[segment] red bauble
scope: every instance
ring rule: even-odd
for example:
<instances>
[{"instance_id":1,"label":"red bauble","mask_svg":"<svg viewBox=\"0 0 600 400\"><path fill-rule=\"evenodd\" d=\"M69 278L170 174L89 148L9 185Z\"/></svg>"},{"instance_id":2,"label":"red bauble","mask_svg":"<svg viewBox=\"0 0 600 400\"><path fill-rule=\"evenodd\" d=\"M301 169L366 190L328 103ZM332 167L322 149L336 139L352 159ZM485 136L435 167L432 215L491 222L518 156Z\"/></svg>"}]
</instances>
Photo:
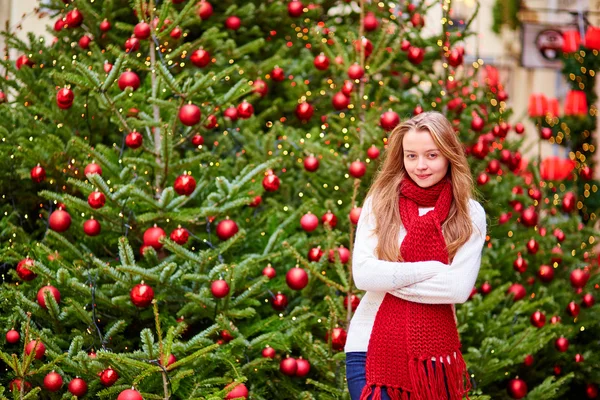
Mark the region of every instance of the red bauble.
<instances>
[{"instance_id":1,"label":"red bauble","mask_svg":"<svg viewBox=\"0 0 600 400\"><path fill-rule=\"evenodd\" d=\"M12 343L10 344L18 343L20 339L20 335L19 332L13 329L7 331L6 335L5 335L7 343Z\"/></svg>"},{"instance_id":2,"label":"red bauble","mask_svg":"<svg viewBox=\"0 0 600 400\"><path fill-rule=\"evenodd\" d=\"M46 174L44 168L38 165L38 166L33 167L30 172L30 176L32 180L36 183L40 183L41 182L46 178Z\"/></svg>"},{"instance_id":3,"label":"red bauble","mask_svg":"<svg viewBox=\"0 0 600 400\"><path fill-rule=\"evenodd\" d=\"M512 398L516 399L520 399L526 396L528 391L527 386L524 380L518 379L511 379L508 384L508 392Z\"/></svg>"},{"instance_id":4,"label":"red bauble","mask_svg":"<svg viewBox=\"0 0 600 400\"><path fill-rule=\"evenodd\" d=\"M492 289L491 283L490 285L489 282L485 281L481 286L481 291L482 295L486 295L490 293L491 293Z\"/></svg>"},{"instance_id":5,"label":"red bauble","mask_svg":"<svg viewBox=\"0 0 600 400\"><path fill-rule=\"evenodd\" d=\"M57 391L62 387L63 383L63 379L61 375L53 371L44 376L43 385L45 389L51 392L55 392Z\"/></svg>"},{"instance_id":6,"label":"red bauble","mask_svg":"<svg viewBox=\"0 0 600 400\"><path fill-rule=\"evenodd\" d=\"M25 55L22 55L16 60L15 65L18 70L19 70L24 66L30 66L30 67L34 65L32 61Z\"/></svg>"},{"instance_id":7,"label":"red bauble","mask_svg":"<svg viewBox=\"0 0 600 400\"><path fill-rule=\"evenodd\" d=\"M360 53L360 52L364 51L365 57L366 58L370 56L374 48L374 47L371 41L365 37L363 37L363 38L354 42L355 50Z\"/></svg>"},{"instance_id":8,"label":"red bauble","mask_svg":"<svg viewBox=\"0 0 600 400\"><path fill-rule=\"evenodd\" d=\"M359 221L360 216L362 209L361 207L355 207L350 211L349 216L350 220L352 224L357 225Z\"/></svg>"},{"instance_id":9,"label":"red bauble","mask_svg":"<svg viewBox=\"0 0 600 400\"><path fill-rule=\"evenodd\" d=\"M353 63L348 69L347 74L348 72L348 77L353 80L361 79L364 75L364 69L357 63Z\"/></svg>"},{"instance_id":10,"label":"red bauble","mask_svg":"<svg viewBox=\"0 0 600 400\"><path fill-rule=\"evenodd\" d=\"M581 269L576 269L571 272L570 276L570 280L571 284L574 288L583 288L587 282L590 276L589 272L587 270Z\"/></svg>"},{"instance_id":11,"label":"red bauble","mask_svg":"<svg viewBox=\"0 0 600 400\"><path fill-rule=\"evenodd\" d=\"M326 70L329 66L330 62L328 57L321 53L315 57L313 63L315 67L319 70Z\"/></svg>"},{"instance_id":12,"label":"red bauble","mask_svg":"<svg viewBox=\"0 0 600 400\"><path fill-rule=\"evenodd\" d=\"M81 37L78 42L79 47L83 49L89 49L89 46L92 40L89 36L85 35Z\"/></svg>"},{"instance_id":13,"label":"red bauble","mask_svg":"<svg viewBox=\"0 0 600 400\"><path fill-rule=\"evenodd\" d=\"M218 237L222 240L226 240L232 237L237 233L239 229L236 223L232 220L227 219L219 222L216 228L216 233Z\"/></svg>"},{"instance_id":14,"label":"red bauble","mask_svg":"<svg viewBox=\"0 0 600 400\"><path fill-rule=\"evenodd\" d=\"M103 32L108 32L111 28L111 23L106 19L104 19L99 25L99 29Z\"/></svg>"},{"instance_id":15,"label":"red bauble","mask_svg":"<svg viewBox=\"0 0 600 400\"><path fill-rule=\"evenodd\" d=\"M283 69L279 67L275 67L271 72L271 76L274 81L282 81L285 79L285 75Z\"/></svg>"},{"instance_id":16,"label":"red bauble","mask_svg":"<svg viewBox=\"0 0 600 400\"><path fill-rule=\"evenodd\" d=\"M86 394L87 390L87 383L82 379L77 377L71 380L68 385L68 390L74 395L80 397Z\"/></svg>"},{"instance_id":17,"label":"red bauble","mask_svg":"<svg viewBox=\"0 0 600 400\"><path fill-rule=\"evenodd\" d=\"M418 65L423 61L425 53L423 49L417 47L411 46L408 50L407 57L410 62L415 65Z\"/></svg>"},{"instance_id":18,"label":"red bauble","mask_svg":"<svg viewBox=\"0 0 600 400\"><path fill-rule=\"evenodd\" d=\"M516 271L520 273L524 273L527 270L528 264L526 260L522 258L520 254L519 254L516 259L513 263L513 267Z\"/></svg>"},{"instance_id":19,"label":"red bauble","mask_svg":"<svg viewBox=\"0 0 600 400\"><path fill-rule=\"evenodd\" d=\"M136 149L140 147L143 143L143 137L139 132L135 131L133 131L128 134L125 139L125 143L128 147L132 149Z\"/></svg>"},{"instance_id":20,"label":"red bauble","mask_svg":"<svg viewBox=\"0 0 600 400\"><path fill-rule=\"evenodd\" d=\"M586 394L587 398L592 399L594 399L598 397L598 387L596 384L592 383L588 383L587 385L586 383Z\"/></svg>"},{"instance_id":21,"label":"red bauble","mask_svg":"<svg viewBox=\"0 0 600 400\"><path fill-rule=\"evenodd\" d=\"M238 399L243 397L245 399L247 398L249 393L247 388L244 384L240 383L241 384L237 384L233 390L227 394L225 398L226 400L233 399Z\"/></svg>"},{"instance_id":22,"label":"red bauble","mask_svg":"<svg viewBox=\"0 0 600 400\"><path fill-rule=\"evenodd\" d=\"M545 140L547 140L551 138L552 136L552 131L551 129L547 127L543 127L540 132L540 137Z\"/></svg>"},{"instance_id":23,"label":"red bauble","mask_svg":"<svg viewBox=\"0 0 600 400\"><path fill-rule=\"evenodd\" d=\"M387 111L382 114L380 118L380 124L385 131L390 131L394 129L400 122L400 120L399 115L395 112L391 111Z\"/></svg>"},{"instance_id":24,"label":"red bauble","mask_svg":"<svg viewBox=\"0 0 600 400\"><path fill-rule=\"evenodd\" d=\"M57 32L61 31L64 27L66 24L66 23L62 17L57 20L56 21L54 25L54 30Z\"/></svg>"},{"instance_id":25,"label":"red bauble","mask_svg":"<svg viewBox=\"0 0 600 400\"><path fill-rule=\"evenodd\" d=\"M60 209L55 211L50 215L49 220L49 228L57 232L63 232L69 229L71 222L71 216L65 211Z\"/></svg>"},{"instance_id":26,"label":"red bauble","mask_svg":"<svg viewBox=\"0 0 600 400\"><path fill-rule=\"evenodd\" d=\"M539 248L539 243L534 239L530 239L527 243L526 245L528 252L532 254L536 254L538 252Z\"/></svg>"},{"instance_id":27,"label":"red bauble","mask_svg":"<svg viewBox=\"0 0 600 400\"><path fill-rule=\"evenodd\" d=\"M143 400L142 396L139 392L134 389L127 389L123 391L122 391L117 398L117 400Z\"/></svg>"},{"instance_id":28,"label":"red bauble","mask_svg":"<svg viewBox=\"0 0 600 400\"><path fill-rule=\"evenodd\" d=\"M140 41L137 37L132 37L125 40L124 47L126 52L129 53L139 50L140 46Z\"/></svg>"},{"instance_id":29,"label":"red bauble","mask_svg":"<svg viewBox=\"0 0 600 400\"><path fill-rule=\"evenodd\" d=\"M174 183L174 189L177 194L182 195L188 196L192 194L196 187L196 180L190 175L184 174L177 177Z\"/></svg>"},{"instance_id":30,"label":"red bauble","mask_svg":"<svg viewBox=\"0 0 600 400\"><path fill-rule=\"evenodd\" d=\"M166 237L165 231L161 228L155 225L154 227L151 227L146 230L143 235L143 245L150 246L157 250L162 249L163 245L160 241L161 238Z\"/></svg>"},{"instance_id":31,"label":"red bauble","mask_svg":"<svg viewBox=\"0 0 600 400\"><path fill-rule=\"evenodd\" d=\"M448 64L453 67L457 67L463 64L463 52L457 49L452 49L447 57Z\"/></svg>"},{"instance_id":32,"label":"red bauble","mask_svg":"<svg viewBox=\"0 0 600 400\"><path fill-rule=\"evenodd\" d=\"M204 139L200 134L196 134L192 137L191 141L194 146L199 146L204 144Z\"/></svg>"},{"instance_id":33,"label":"red bauble","mask_svg":"<svg viewBox=\"0 0 600 400\"><path fill-rule=\"evenodd\" d=\"M91 193L90 193L88 197L88 203L93 209L97 209L102 208L105 204L106 200L105 195L101 192L96 191Z\"/></svg>"},{"instance_id":34,"label":"red bauble","mask_svg":"<svg viewBox=\"0 0 600 400\"><path fill-rule=\"evenodd\" d=\"M483 119L477 116L476 116L472 119L471 124L471 129L478 132L482 130L484 126L485 122Z\"/></svg>"},{"instance_id":35,"label":"red bauble","mask_svg":"<svg viewBox=\"0 0 600 400\"><path fill-rule=\"evenodd\" d=\"M487 174L483 172L479 174L477 178L477 184L481 186L487 184L489 181L489 175L487 175Z\"/></svg>"},{"instance_id":36,"label":"red bauble","mask_svg":"<svg viewBox=\"0 0 600 400\"><path fill-rule=\"evenodd\" d=\"M44 344L40 341L32 340L26 345L25 349L25 353L28 355L35 349L35 353L34 358L39 360L43 358L44 357L46 348Z\"/></svg>"},{"instance_id":37,"label":"red bauble","mask_svg":"<svg viewBox=\"0 0 600 400\"><path fill-rule=\"evenodd\" d=\"M26 258L22 260L17 264L16 271L18 275L22 280L26 281L30 281L34 279L37 275L32 271L28 268L34 265L34 260L30 259L31 258Z\"/></svg>"},{"instance_id":38,"label":"red bauble","mask_svg":"<svg viewBox=\"0 0 600 400\"><path fill-rule=\"evenodd\" d=\"M230 289L229 286L225 280L216 280L211 283L211 292L213 296L217 298L221 298L226 297L229 293Z\"/></svg>"},{"instance_id":39,"label":"red bauble","mask_svg":"<svg viewBox=\"0 0 600 400\"><path fill-rule=\"evenodd\" d=\"M20 392L21 390L21 386L22 380L17 378L10 381L8 386L10 391L15 392L15 391ZM31 384L28 382L24 382L25 389L25 393L31 389Z\"/></svg>"},{"instance_id":40,"label":"red bauble","mask_svg":"<svg viewBox=\"0 0 600 400\"><path fill-rule=\"evenodd\" d=\"M363 24L365 30L368 31L373 31L377 29L379 24L379 22L375 16L372 12L368 12L366 16L364 17Z\"/></svg>"},{"instance_id":41,"label":"red bauble","mask_svg":"<svg viewBox=\"0 0 600 400\"><path fill-rule=\"evenodd\" d=\"M84 174L86 175L91 174L95 174L102 175L102 171L101 167L97 164L92 162L85 167Z\"/></svg>"},{"instance_id":42,"label":"red bauble","mask_svg":"<svg viewBox=\"0 0 600 400\"><path fill-rule=\"evenodd\" d=\"M211 129L215 128L218 124L217 118L216 116L211 114L207 118L207 123L203 126L207 129Z\"/></svg>"},{"instance_id":43,"label":"red bauble","mask_svg":"<svg viewBox=\"0 0 600 400\"><path fill-rule=\"evenodd\" d=\"M588 308L592 307L595 303L595 299L593 295L589 293L585 293L582 299L582 306L586 308Z\"/></svg>"},{"instance_id":44,"label":"red bauble","mask_svg":"<svg viewBox=\"0 0 600 400\"><path fill-rule=\"evenodd\" d=\"M352 82L347 80L346 80L342 86L341 91L344 95L349 96L350 96L353 90L354 86Z\"/></svg>"},{"instance_id":45,"label":"red bauble","mask_svg":"<svg viewBox=\"0 0 600 400\"><path fill-rule=\"evenodd\" d=\"M205 67L209 64L211 60L211 56L210 55L207 51L203 49L200 49L193 52L190 57L190 61L197 67L201 68Z\"/></svg>"},{"instance_id":46,"label":"red bauble","mask_svg":"<svg viewBox=\"0 0 600 400\"><path fill-rule=\"evenodd\" d=\"M299 377L303 377L307 375L310 371L310 363L306 360L302 358L297 358L296 361L297 367L296 371L295 376Z\"/></svg>"},{"instance_id":47,"label":"red bauble","mask_svg":"<svg viewBox=\"0 0 600 400\"><path fill-rule=\"evenodd\" d=\"M308 120L313 116L314 112L314 107L310 104L306 102L301 102L303 103L298 104L296 108L295 113L298 118L303 121L307 121Z\"/></svg>"},{"instance_id":48,"label":"red bauble","mask_svg":"<svg viewBox=\"0 0 600 400\"><path fill-rule=\"evenodd\" d=\"M237 106L237 110L239 118L243 119L247 119L251 117L253 115L254 111L253 105L245 100Z\"/></svg>"},{"instance_id":49,"label":"red bauble","mask_svg":"<svg viewBox=\"0 0 600 400\"><path fill-rule=\"evenodd\" d=\"M292 357L287 357L280 362L280 371L284 374L289 376L293 376L296 374L297 368L297 360Z\"/></svg>"},{"instance_id":50,"label":"red bauble","mask_svg":"<svg viewBox=\"0 0 600 400\"><path fill-rule=\"evenodd\" d=\"M572 192L568 192L563 196L562 205L562 210L567 213L569 213L575 210L576 209L577 199L574 193Z\"/></svg>"},{"instance_id":51,"label":"red bauble","mask_svg":"<svg viewBox=\"0 0 600 400\"><path fill-rule=\"evenodd\" d=\"M311 248L308 253L308 260L312 262L317 262L320 260L324 253L320 248L321 247L317 247L315 248Z\"/></svg>"},{"instance_id":52,"label":"red bauble","mask_svg":"<svg viewBox=\"0 0 600 400\"><path fill-rule=\"evenodd\" d=\"M254 81L252 87L253 85L254 90L252 92L257 93L262 97L266 96L268 92L268 87L266 83L266 82L259 78Z\"/></svg>"},{"instance_id":53,"label":"red bauble","mask_svg":"<svg viewBox=\"0 0 600 400\"><path fill-rule=\"evenodd\" d=\"M589 180L593 178L593 171L588 165L584 166L579 170L579 175L585 180Z\"/></svg>"},{"instance_id":54,"label":"red bauble","mask_svg":"<svg viewBox=\"0 0 600 400\"><path fill-rule=\"evenodd\" d=\"M135 37L139 39L144 40L149 38L151 34L151 28L149 24L145 22L139 22L134 28L133 33Z\"/></svg>"},{"instance_id":55,"label":"red bauble","mask_svg":"<svg viewBox=\"0 0 600 400\"><path fill-rule=\"evenodd\" d=\"M332 103L333 107L337 110L343 110L347 108L350 102L350 100L345 94L341 92L337 92L333 97L332 99Z\"/></svg>"},{"instance_id":56,"label":"red bauble","mask_svg":"<svg viewBox=\"0 0 600 400\"><path fill-rule=\"evenodd\" d=\"M333 229L337 224L337 217L330 211L328 211L322 216L321 221L324 226L329 226Z\"/></svg>"},{"instance_id":57,"label":"red bauble","mask_svg":"<svg viewBox=\"0 0 600 400\"><path fill-rule=\"evenodd\" d=\"M488 164L487 171L492 174L498 174L498 173L501 169L501 165L499 161L495 159L492 159Z\"/></svg>"},{"instance_id":58,"label":"red bauble","mask_svg":"<svg viewBox=\"0 0 600 400\"><path fill-rule=\"evenodd\" d=\"M576 363L580 363L584 362L584 358L581 354L577 353L579 354L576 354L574 358Z\"/></svg>"},{"instance_id":59,"label":"red bauble","mask_svg":"<svg viewBox=\"0 0 600 400\"><path fill-rule=\"evenodd\" d=\"M270 279L271 279L275 278L276 274L276 271L270 264L262 270L262 274L266 276Z\"/></svg>"},{"instance_id":60,"label":"red bauble","mask_svg":"<svg viewBox=\"0 0 600 400\"><path fill-rule=\"evenodd\" d=\"M567 351L569 346L569 342L568 339L561 336L561 337L556 340L555 342L555 346L557 350L561 352L565 352Z\"/></svg>"},{"instance_id":61,"label":"red bauble","mask_svg":"<svg viewBox=\"0 0 600 400\"><path fill-rule=\"evenodd\" d=\"M65 21L69 28L73 28L78 27L82 24L83 20L83 14L77 9L73 9L66 14Z\"/></svg>"},{"instance_id":62,"label":"red bauble","mask_svg":"<svg viewBox=\"0 0 600 400\"><path fill-rule=\"evenodd\" d=\"M548 283L552 281L554 277L554 270L551 266L547 265L541 265L538 270L537 274L539 278L542 282Z\"/></svg>"},{"instance_id":63,"label":"red bauble","mask_svg":"<svg viewBox=\"0 0 600 400\"><path fill-rule=\"evenodd\" d=\"M93 219L88 219L90 220L86 220L83 224L83 230L86 235L91 236L97 236L101 231L101 225L97 220Z\"/></svg>"},{"instance_id":64,"label":"red bauble","mask_svg":"<svg viewBox=\"0 0 600 400\"><path fill-rule=\"evenodd\" d=\"M521 217L521 223L527 227L531 227L535 226L538 222L538 215L534 207L529 207L522 212Z\"/></svg>"},{"instance_id":65,"label":"red bauble","mask_svg":"<svg viewBox=\"0 0 600 400\"><path fill-rule=\"evenodd\" d=\"M307 213L302 216L300 220L300 224L303 229L307 232L309 232L313 231L318 227L319 221L318 217L315 215L311 213Z\"/></svg>"},{"instance_id":66,"label":"red bauble","mask_svg":"<svg viewBox=\"0 0 600 400\"><path fill-rule=\"evenodd\" d=\"M192 126L200 122L201 116L201 112L199 107L193 104L184 104L180 109L178 115L180 120L184 125L188 126Z\"/></svg>"},{"instance_id":67,"label":"red bauble","mask_svg":"<svg viewBox=\"0 0 600 400\"><path fill-rule=\"evenodd\" d=\"M290 2L289 2L287 6L289 16L295 18L301 16L303 12L304 6L300 1L295 0Z\"/></svg>"},{"instance_id":68,"label":"red bauble","mask_svg":"<svg viewBox=\"0 0 600 400\"><path fill-rule=\"evenodd\" d=\"M471 147L471 154L475 157L479 159L484 159L487 155L489 152L489 148L488 144L483 141L480 140Z\"/></svg>"},{"instance_id":69,"label":"red bauble","mask_svg":"<svg viewBox=\"0 0 600 400\"><path fill-rule=\"evenodd\" d=\"M523 134L525 129L523 124L519 122L520 123L515 124L515 128L514 126L515 132L518 134Z\"/></svg>"},{"instance_id":70,"label":"red bauble","mask_svg":"<svg viewBox=\"0 0 600 400\"><path fill-rule=\"evenodd\" d=\"M37 293L37 299L38 303L42 308L47 309L46 301L45 300L44 296L44 292L49 291L54 298L56 302L56 303L60 303L60 293L58 289L50 285L48 285L39 289Z\"/></svg>"},{"instance_id":71,"label":"red bauble","mask_svg":"<svg viewBox=\"0 0 600 400\"><path fill-rule=\"evenodd\" d=\"M301 290L307 286L309 278L307 272L303 269L298 267L294 267L289 270L286 275L286 282L291 289L296 290Z\"/></svg>"},{"instance_id":72,"label":"red bauble","mask_svg":"<svg viewBox=\"0 0 600 400\"><path fill-rule=\"evenodd\" d=\"M288 303L287 296L281 293L277 293L271 300L272 304L272 307L276 310L281 311L285 310L286 307Z\"/></svg>"},{"instance_id":73,"label":"red bauble","mask_svg":"<svg viewBox=\"0 0 600 400\"><path fill-rule=\"evenodd\" d=\"M229 16L225 21L225 27L228 29L236 31L237 30L241 27L241 20L239 17L235 16Z\"/></svg>"},{"instance_id":74,"label":"red bauble","mask_svg":"<svg viewBox=\"0 0 600 400\"><path fill-rule=\"evenodd\" d=\"M515 283L511 285L507 291L507 294L511 294L511 292L514 296L514 301L517 301L523 299L526 295L526 291L524 287L520 284L519 283Z\"/></svg>"},{"instance_id":75,"label":"red bauble","mask_svg":"<svg viewBox=\"0 0 600 400\"><path fill-rule=\"evenodd\" d=\"M119 374L113 369L109 367L101 372L100 375L100 380L101 384L107 387L109 387L113 385L119 378Z\"/></svg>"},{"instance_id":76,"label":"red bauble","mask_svg":"<svg viewBox=\"0 0 600 400\"><path fill-rule=\"evenodd\" d=\"M566 310L568 314L572 316L572 317L576 317L579 315L580 311L580 306L576 303L573 301L571 301L567 306Z\"/></svg>"},{"instance_id":77,"label":"red bauble","mask_svg":"<svg viewBox=\"0 0 600 400\"><path fill-rule=\"evenodd\" d=\"M103 69L107 75L112 69L113 65L113 64L106 62L103 65Z\"/></svg>"},{"instance_id":78,"label":"red bauble","mask_svg":"<svg viewBox=\"0 0 600 400\"><path fill-rule=\"evenodd\" d=\"M227 107L229 108L225 109L223 113L224 117L229 119L232 121L236 121L238 118L238 112L236 107Z\"/></svg>"},{"instance_id":79,"label":"red bauble","mask_svg":"<svg viewBox=\"0 0 600 400\"><path fill-rule=\"evenodd\" d=\"M118 86L123 92L127 87L131 87L135 92L140 86L141 82L139 76L135 72L127 71L122 73L118 79Z\"/></svg>"},{"instance_id":80,"label":"red bauble","mask_svg":"<svg viewBox=\"0 0 600 400\"><path fill-rule=\"evenodd\" d=\"M56 95L56 102L59 108L64 109L68 109L72 106L74 99L74 94L72 90L68 88L63 88L59 90L58 91Z\"/></svg>"},{"instance_id":81,"label":"red bauble","mask_svg":"<svg viewBox=\"0 0 600 400\"><path fill-rule=\"evenodd\" d=\"M376 159L378 158L380 154L380 150L374 145L373 145L367 149L367 154L368 158L372 159Z\"/></svg>"},{"instance_id":82,"label":"red bauble","mask_svg":"<svg viewBox=\"0 0 600 400\"><path fill-rule=\"evenodd\" d=\"M316 171L319 167L319 161L315 156L311 155L304 159L304 167L306 171L312 172Z\"/></svg>"},{"instance_id":83,"label":"red bauble","mask_svg":"<svg viewBox=\"0 0 600 400\"><path fill-rule=\"evenodd\" d=\"M179 227L173 230L170 235L170 239L176 243L180 245L184 245L188 241L189 237L189 235L188 231L184 228Z\"/></svg>"},{"instance_id":84,"label":"red bauble","mask_svg":"<svg viewBox=\"0 0 600 400\"><path fill-rule=\"evenodd\" d=\"M331 335L332 348L335 350L343 350L346 342L347 336L347 332L343 329L338 327L333 329ZM329 341L329 333L327 333L325 339L327 341Z\"/></svg>"},{"instance_id":85,"label":"red bauble","mask_svg":"<svg viewBox=\"0 0 600 400\"><path fill-rule=\"evenodd\" d=\"M341 246L336 249L341 263L345 264L349 261L350 257L350 253L348 249L342 246ZM335 252L332 248L329 252L328 259L331 262L335 262Z\"/></svg>"},{"instance_id":86,"label":"red bauble","mask_svg":"<svg viewBox=\"0 0 600 400\"><path fill-rule=\"evenodd\" d=\"M170 31L170 37L176 40L177 40L181 37L183 32L182 32L181 28L177 27L176 27Z\"/></svg>"},{"instance_id":87,"label":"red bauble","mask_svg":"<svg viewBox=\"0 0 600 400\"><path fill-rule=\"evenodd\" d=\"M136 285L131 289L130 294L130 298L133 304L138 307L143 308L149 306L152 302L154 298L154 292L152 288L144 283L141 283Z\"/></svg>"},{"instance_id":88,"label":"red bauble","mask_svg":"<svg viewBox=\"0 0 600 400\"><path fill-rule=\"evenodd\" d=\"M262 197L259 195L258 195L254 197L254 198L249 204L250 207L257 207L261 204L262 200Z\"/></svg>"},{"instance_id":89,"label":"red bauble","mask_svg":"<svg viewBox=\"0 0 600 400\"><path fill-rule=\"evenodd\" d=\"M349 167L349 172L352 177L357 178L361 178L366 172L366 164L362 162L357 160L357 161L352 162Z\"/></svg>"},{"instance_id":90,"label":"red bauble","mask_svg":"<svg viewBox=\"0 0 600 400\"><path fill-rule=\"evenodd\" d=\"M353 312L356 311L357 308L360 302L360 298L357 296L353 294L352 294L350 298L351 300L351 309ZM348 296L345 296L343 302L344 308L347 309L348 307Z\"/></svg>"},{"instance_id":91,"label":"red bauble","mask_svg":"<svg viewBox=\"0 0 600 400\"><path fill-rule=\"evenodd\" d=\"M269 192L273 192L277 190L280 186L280 180L276 175L271 173L267 175L263 178L262 185L265 190Z\"/></svg>"},{"instance_id":92,"label":"red bauble","mask_svg":"<svg viewBox=\"0 0 600 400\"><path fill-rule=\"evenodd\" d=\"M198 12L198 16L203 20L207 20L213 13L213 8L211 4L207 1L201 1L199 4Z\"/></svg>"},{"instance_id":93,"label":"red bauble","mask_svg":"<svg viewBox=\"0 0 600 400\"><path fill-rule=\"evenodd\" d=\"M276 354L276 350L271 347L265 347L262 351L262 356L265 358L271 358L271 359L275 358Z\"/></svg>"},{"instance_id":94,"label":"red bauble","mask_svg":"<svg viewBox=\"0 0 600 400\"><path fill-rule=\"evenodd\" d=\"M560 323L561 319L559 316L553 316L552 318L551 316L550 322L551 324L555 324Z\"/></svg>"},{"instance_id":95,"label":"red bauble","mask_svg":"<svg viewBox=\"0 0 600 400\"><path fill-rule=\"evenodd\" d=\"M534 362L534 359L532 355L530 354L529 354L525 357L524 361L524 365L528 367L532 366Z\"/></svg>"},{"instance_id":96,"label":"red bauble","mask_svg":"<svg viewBox=\"0 0 600 400\"><path fill-rule=\"evenodd\" d=\"M543 313L538 310L539 311L536 311L531 315L530 320L532 324L533 325L538 328L540 328L544 326L546 321L546 317Z\"/></svg>"},{"instance_id":97,"label":"red bauble","mask_svg":"<svg viewBox=\"0 0 600 400\"><path fill-rule=\"evenodd\" d=\"M420 28L424 27L425 23L425 22L421 14L417 13L415 13L411 16L410 20L414 28Z\"/></svg>"}]
</instances>

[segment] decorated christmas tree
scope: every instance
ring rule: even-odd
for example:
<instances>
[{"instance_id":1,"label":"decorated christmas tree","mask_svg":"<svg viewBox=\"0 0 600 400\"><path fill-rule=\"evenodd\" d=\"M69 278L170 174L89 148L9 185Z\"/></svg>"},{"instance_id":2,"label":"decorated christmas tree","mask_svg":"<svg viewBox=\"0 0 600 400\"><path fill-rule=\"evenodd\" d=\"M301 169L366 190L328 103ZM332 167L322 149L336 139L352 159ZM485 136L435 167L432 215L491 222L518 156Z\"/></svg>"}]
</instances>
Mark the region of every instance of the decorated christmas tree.
<instances>
[{"instance_id":1,"label":"decorated christmas tree","mask_svg":"<svg viewBox=\"0 0 600 400\"><path fill-rule=\"evenodd\" d=\"M454 22L450 3L377 3L334 1L299 2L87 1L48 1L56 39L50 43L31 34L26 42L5 31L7 49L0 86L1 283L0 290L0 396L18 398L220 399L225 398L348 399L343 350L348 326L362 294L353 287L351 253L360 208L391 131L404 119L430 109L445 113L465 145L488 218L488 235L478 282L469 301L456 307L463 352L472 377L472 398L595 398L599 379L596 334L600 320L592 289L599 287L594 232L580 220L570 182L541 181L537 163L524 163L519 150L522 143L505 139L511 129L523 134L523 125L510 126L508 96L484 62L463 51L471 21ZM425 16L437 12L441 20Z\"/></svg>"}]
</instances>

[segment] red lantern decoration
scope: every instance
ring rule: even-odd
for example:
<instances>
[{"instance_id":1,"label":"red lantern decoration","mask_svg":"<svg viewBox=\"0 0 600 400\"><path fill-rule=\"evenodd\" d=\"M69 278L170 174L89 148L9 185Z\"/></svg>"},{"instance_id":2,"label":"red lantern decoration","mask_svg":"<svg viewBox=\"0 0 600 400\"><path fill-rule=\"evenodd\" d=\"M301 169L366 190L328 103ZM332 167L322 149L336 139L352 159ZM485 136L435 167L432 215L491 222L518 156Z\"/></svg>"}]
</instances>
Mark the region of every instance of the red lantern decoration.
<instances>
[{"instance_id":1,"label":"red lantern decoration","mask_svg":"<svg viewBox=\"0 0 600 400\"><path fill-rule=\"evenodd\" d=\"M542 180L552 180L561 181L566 179L572 176L573 169L575 168L575 161L568 159L562 159L555 156L545 158L540 165L540 172Z\"/></svg>"},{"instance_id":2,"label":"red lantern decoration","mask_svg":"<svg viewBox=\"0 0 600 400\"><path fill-rule=\"evenodd\" d=\"M562 51L566 53L570 53L574 52L578 50L581 42L581 38L580 34L578 30L568 30L563 32L563 44Z\"/></svg>"},{"instance_id":3,"label":"red lantern decoration","mask_svg":"<svg viewBox=\"0 0 600 400\"><path fill-rule=\"evenodd\" d=\"M565 115L574 116L584 116L588 114L588 106L586 97L585 92L577 90L570 90L567 94L565 101L565 109L564 111Z\"/></svg>"},{"instance_id":4,"label":"red lantern decoration","mask_svg":"<svg viewBox=\"0 0 600 400\"><path fill-rule=\"evenodd\" d=\"M548 103L548 107L546 111L546 114L548 114L553 117L558 117L560 113L559 107L559 103L557 98L549 98L547 99Z\"/></svg>"},{"instance_id":5,"label":"red lantern decoration","mask_svg":"<svg viewBox=\"0 0 600 400\"><path fill-rule=\"evenodd\" d=\"M600 27L589 26L586 32L585 39L584 43L585 47L591 50L600 50Z\"/></svg>"},{"instance_id":6,"label":"red lantern decoration","mask_svg":"<svg viewBox=\"0 0 600 400\"><path fill-rule=\"evenodd\" d=\"M545 95L539 93L531 94L529 100L528 115L533 118L540 117L544 117L548 109L548 101Z\"/></svg>"}]
</instances>

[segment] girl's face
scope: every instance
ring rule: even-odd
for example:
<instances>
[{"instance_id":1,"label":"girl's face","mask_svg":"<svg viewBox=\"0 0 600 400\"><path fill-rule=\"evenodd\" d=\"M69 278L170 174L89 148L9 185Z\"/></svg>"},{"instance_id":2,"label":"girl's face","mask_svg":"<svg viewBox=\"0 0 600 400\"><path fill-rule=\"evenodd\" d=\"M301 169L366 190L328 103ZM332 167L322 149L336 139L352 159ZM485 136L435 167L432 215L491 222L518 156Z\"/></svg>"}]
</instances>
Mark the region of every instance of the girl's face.
<instances>
[{"instance_id":1,"label":"girl's face","mask_svg":"<svg viewBox=\"0 0 600 400\"><path fill-rule=\"evenodd\" d=\"M412 180L421 187L425 188L433 186L446 176L449 165L449 161L441 152L434 141L429 132L412 130L405 134L403 139L404 163L405 169Z\"/></svg>"}]
</instances>

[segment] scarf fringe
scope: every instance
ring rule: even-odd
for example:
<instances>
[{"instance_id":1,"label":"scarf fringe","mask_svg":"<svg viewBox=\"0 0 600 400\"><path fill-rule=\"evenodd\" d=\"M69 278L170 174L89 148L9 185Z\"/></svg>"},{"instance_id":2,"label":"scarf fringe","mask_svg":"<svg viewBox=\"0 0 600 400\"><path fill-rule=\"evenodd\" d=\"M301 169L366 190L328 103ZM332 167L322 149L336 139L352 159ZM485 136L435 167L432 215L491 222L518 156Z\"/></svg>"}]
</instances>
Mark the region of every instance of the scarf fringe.
<instances>
[{"instance_id":1,"label":"scarf fringe","mask_svg":"<svg viewBox=\"0 0 600 400\"><path fill-rule=\"evenodd\" d=\"M426 359L414 359L409 362L409 374L412 387L411 400L461 400L465 397L469 400L468 392L471 388L471 384L466 365L459 350L452 359L451 363L448 363L448 358L438 357L435 366L430 356Z\"/></svg>"}]
</instances>

